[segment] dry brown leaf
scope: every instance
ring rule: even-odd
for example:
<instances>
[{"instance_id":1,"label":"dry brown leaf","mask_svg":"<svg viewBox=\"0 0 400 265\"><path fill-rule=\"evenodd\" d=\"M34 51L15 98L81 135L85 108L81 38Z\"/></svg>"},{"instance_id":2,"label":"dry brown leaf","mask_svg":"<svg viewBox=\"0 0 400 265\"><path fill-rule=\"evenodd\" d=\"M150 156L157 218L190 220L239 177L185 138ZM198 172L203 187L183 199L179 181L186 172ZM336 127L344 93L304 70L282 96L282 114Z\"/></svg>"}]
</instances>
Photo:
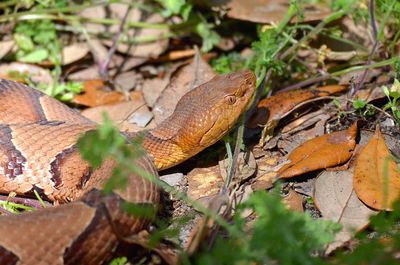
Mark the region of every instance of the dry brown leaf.
<instances>
[{"instance_id":1,"label":"dry brown leaf","mask_svg":"<svg viewBox=\"0 0 400 265\"><path fill-rule=\"evenodd\" d=\"M83 82L84 92L75 96L72 102L82 105L92 107L109 104L113 104L124 100L124 97L122 93L115 91L107 91L104 89L106 85L102 80L96 79L98 80L89 80Z\"/></svg>"},{"instance_id":2,"label":"dry brown leaf","mask_svg":"<svg viewBox=\"0 0 400 265\"><path fill-rule=\"evenodd\" d=\"M157 124L161 122L172 114L175 108L177 103L182 96L195 87L208 81L212 79L215 75L215 74L211 67L205 62L201 56L197 56L191 63L180 68L172 75L171 80L168 86L164 89L162 93L154 105L153 110L154 117Z\"/></svg>"},{"instance_id":3,"label":"dry brown leaf","mask_svg":"<svg viewBox=\"0 0 400 265\"><path fill-rule=\"evenodd\" d=\"M135 131L142 130L143 128L139 126L133 126L129 124L130 117L134 116L136 112L141 113L146 113L146 112L151 114L144 102L143 96L141 92L131 92L131 101L119 102L115 104L94 107L86 109L80 113L84 116L100 124L103 120L103 112L107 113L112 122L122 130L129 128L130 130Z\"/></svg>"},{"instance_id":4,"label":"dry brown leaf","mask_svg":"<svg viewBox=\"0 0 400 265\"><path fill-rule=\"evenodd\" d=\"M219 169L219 164L214 166L201 168L196 168L189 172L187 176L188 180L188 195L193 199L197 200L203 197L210 196L217 194L221 188L223 186L224 182Z\"/></svg>"},{"instance_id":5,"label":"dry brown leaf","mask_svg":"<svg viewBox=\"0 0 400 265\"><path fill-rule=\"evenodd\" d=\"M366 206L359 200L354 191L352 185L353 168L343 171L324 171L317 179L315 183L315 192L313 196L317 207L321 211L323 218L338 222L343 225L343 230L335 236L335 241L328 246L325 253L329 253L335 249L342 246L346 242L352 238L357 231L361 230L368 225L370 216L377 213Z\"/></svg>"},{"instance_id":6,"label":"dry brown leaf","mask_svg":"<svg viewBox=\"0 0 400 265\"><path fill-rule=\"evenodd\" d=\"M153 107L162 92L166 87L167 86L169 81L170 81L170 76L166 74L163 78L159 78L145 79L141 90L143 91L145 101L149 107Z\"/></svg>"},{"instance_id":7,"label":"dry brown leaf","mask_svg":"<svg viewBox=\"0 0 400 265\"><path fill-rule=\"evenodd\" d=\"M362 151L357 160L354 175L353 185L358 197L367 205L375 209L382 210L391 210L393 202L400 198L400 173L396 162L394 161L378 127L377 126L375 133Z\"/></svg>"},{"instance_id":8,"label":"dry brown leaf","mask_svg":"<svg viewBox=\"0 0 400 265\"><path fill-rule=\"evenodd\" d=\"M93 66L86 67L81 70L74 71L74 72L68 75L68 79L72 81L76 81L93 80L101 78L98 72L98 67L95 65L91 65Z\"/></svg>"},{"instance_id":9,"label":"dry brown leaf","mask_svg":"<svg viewBox=\"0 0 400 265\"><path fill-rule=\"evenodd\" d=\"M289 178L316 170L335 166L344 163L350 159L356 143L357 127L357 123L354 123L349 129L328 134L315 138L306 142L291 152L287 159L291 161L278 170L278 178Z\"/></svg>"},{"instance_id":10,"label":"dry brown leaf","mask_svg":"<svg viewBox=\"0 0 400 265\"><path fill-rule=\"evenodd\" d=\"M362 69L363 70L353 71L351 73L347 73L341 76L339 83L341 85L349 85L361 82L362 79L364 83L368 83L372 81L372 80L380 75L382 75L382 70L380 69L370 69L367 73L365 77L364 76L364 72L366 72Z\"/></svg>"},{"instance_id":11,"label":"dry brown leaf","mask_svg":"<svg viewBox=\"0 0 400 265\"><path fill-rule=\"evenodd\" d=\"M17 72L21 74L25 74L29 76L32 82L37 83L52 84L53 80L51 75L49 71L43 68L36 65L22 63L14 62L13 63L0 65L0 76L3 78L10 79L9 73L12 72ZM22 80L16 80L19 81L24 81Z\"/></svg>"},{"instance_id":12,"label":"dry brown leaf","mask_svg":"<svg viewBox=\"0 0 400 265\"><path fill-rule=\"evenodd\" d=\"M15 45L15 41L12 39L10 40L6 40L0 41L0 59L2 58L10 52Z\"/></svg>"},{"instance_id":13,"label":"dry brown leaf","mask_svg":"<svg viewBox=\"0 0 400 265\"><path fill-rule=\"evenodd\" d=\"M146 61L150 58L154 58L164 52L168 46L168 40L166 37L168 33L168 29L136 28L131 28L125 34L130 38L153 38L158 41L130 45L122 43L120 43L117 47L118 52L130 55L130 57L123 56L129 61L129 67L131 68L140 64ZM100 5L84 9L80 14L81 17L94 19L105 18L122 20L128 7L128 5L121 3L108 4L106 8ZM143 11L137 8L132 8L128 16L127 23L140 21L146 23L162 23L166 20L157 13L146 16L143 13ZM120 25L103 26L98 23L85 23L85 29L94 33L107 33L114 35L118 32ZM112 42L111 40L101 41L108 46L111 46Z\"/></svg>"},{"instance_id":14,"label":"dry brown leaf","mask_svg":"<svg viewBox=\"0 0 400 265\"><path fill-rule=\"evenodd\" d=\"M278 120L291 111L297 106L303 102L312 99L320 97L326 96L344 91L347 89L346 87L337 85L332 85L328 86L325 86L313 89L302 89L290 91L279 93L268 98L261 100L258 105L256 112L250 119L247 126L250 128L254 128L260 125L264 125L274 120Z\"/></svg>"},{"instance_id":15,"label":"dry brown leaf","mask_svg":"<svg viewBox=\"0 0 400 265\"><path fill-rule=\"evenodd\" d=\"M141 74L136 72L137 71L129 71L117 75L114 80L115 87L119 89L117 90L123 92L128 92L134 89L136 86L139 80L141 80L142 76Z\"/></svg>"},{"instance_id":16,"label":"dry brown leaf","mask_svg":"<svg viewBox=\"0 0 400 265\"><path fill-rule=\"evenodd\" d=\"M210 2L215 5L216 4L224 3L224 9L228 10L227 16L232 18L260 23L276 23L282 20L286 14L289 7L290 1L286 0L251 0L243 1L244 0L217 1L215 0ZM314 5L307 5L305 4L301 6L304 8L304 21L311 21L320 20L330 14L330 10L327 8L313 4Z\"/></svg>"},{"instance_id":17,"label":"dry brown leaf","mask_svg":"<svg viewBox=\"0 0 400 265\"><path fill-rule=\"evenodd\" d=\"M303 203L303 197L295 191L291 189L290 189L288 193L283 199L284 204L291 210L299 212L304 212Z\"/></svg>"},{"instance_id":18,"label":"dry brown leaf","mask_svg":"<svg viewBox=\"0 0 400 265\"><path fill-rule=\"evenodd\" d=\"M62 60L63 65L66 65L72 63L81 59L89 52L89 48L87 44L85 43L75 43L68 46L63 47L62 53L62 57L63 61Z\"/></svg>"},{"instance_id":19,"label":"dry brown leaf","mask_svg":"<svg viewBox=\"0 0 400 265\"><path fill-rule=\"evenodd\" d=\"M322 214L323 218L337 222L343 225L343 229L341 233L337 235L334 243L329 246L330 249L334 249L350 239L355 233L368 225L370 216L377 213L366 206L359 200L354 191L352 183L353 175L353 168L349 168L348 170L342 171L325 171L321 173L315 181L313 198L316 206Z\"/></svg>"},{"instance_id":20,"label":"dry brown leaf","mask_svg":"<svg viewBox=\"0 0 400 265\"><path fill-rule=\"evenodd\" d=\"M277 165L279 160L277 156L270 156L268 157L264 157L257 160L257 175L255 181L251 186L253 190L262 190L269 189L273 187L273 181L276 177L277 173L274 169Z\"/></svg>"},{"instance_id":21,"label":"dry brown leaf","mask_svg":"<svg viewBox=\"0 0 400 265\"><path fill-rule=\"evenodd\" d=\"M355 99L358 99L363 100L369 103L377 99L381 99L386 97L381 86L374 86L369 89L362 89L358 90L354 96Z\"/></svg>"}]
</instances>

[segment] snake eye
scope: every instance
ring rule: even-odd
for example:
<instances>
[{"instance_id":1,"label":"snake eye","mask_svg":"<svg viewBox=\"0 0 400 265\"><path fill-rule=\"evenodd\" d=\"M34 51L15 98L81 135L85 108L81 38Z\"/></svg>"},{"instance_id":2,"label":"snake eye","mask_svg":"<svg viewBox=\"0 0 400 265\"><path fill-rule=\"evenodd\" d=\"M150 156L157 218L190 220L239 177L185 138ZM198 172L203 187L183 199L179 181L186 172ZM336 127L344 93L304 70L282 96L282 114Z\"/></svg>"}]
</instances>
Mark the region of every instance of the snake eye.
<instances>
[{"instance_id":1,"label":"snake eye","mask_svg":"<svg viewBox=\"0 0 400 265\"><path fill-rule=\"evenodd\" d=\"M231 95L229 95L225 97L225 100L227 104L232 105L236 102L236 97Z\"/></svg>"}]
</instances>

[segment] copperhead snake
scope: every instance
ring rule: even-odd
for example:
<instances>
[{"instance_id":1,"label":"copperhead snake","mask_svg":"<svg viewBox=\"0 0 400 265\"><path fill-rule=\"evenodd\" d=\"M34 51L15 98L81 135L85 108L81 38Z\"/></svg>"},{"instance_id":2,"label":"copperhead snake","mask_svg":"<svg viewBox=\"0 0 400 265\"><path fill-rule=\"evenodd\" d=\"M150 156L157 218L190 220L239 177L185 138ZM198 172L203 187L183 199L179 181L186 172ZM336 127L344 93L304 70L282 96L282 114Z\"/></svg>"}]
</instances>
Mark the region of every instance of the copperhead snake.
<instances>
[{"instance_id":1,"label":"copperhead snake","mask_svg":"<svg viewBox=\"0 0 400 265\"><path fill-rule=\"evenodd\" d=\"M13 192L22 196L30 196L35 189L47 200L61 202L73 202L16 215L0 216L0 264L101 264L108 260L118 244L118 238L114 232L116 227L122 236L135 234L148 224L148 221L130 216L119 208L124 200L136 203L154 205L159 203L159 190L155 184L135 174L129 175L128 186L124 192L118 191L104 197L100 191L103 184L111 174L115 162L106 160L98 169L92 170L86 161L81 158L76 146L76 141L81 134L95 129L96 124L59 102L28 86L12 81L0 79L0 170L0 193L7 194ZM235 123L248 104L255 89L255 75L248 70L235 73L218 76L190 91L180 99L173 114L154 129L145 132L143 146L148 154L134 161L139 167L151 174L158 176L156 171L174 166L191 157L218 141ZM115 227L111 227L108 216L112 219Z\"/></svg>"}]
</instances>

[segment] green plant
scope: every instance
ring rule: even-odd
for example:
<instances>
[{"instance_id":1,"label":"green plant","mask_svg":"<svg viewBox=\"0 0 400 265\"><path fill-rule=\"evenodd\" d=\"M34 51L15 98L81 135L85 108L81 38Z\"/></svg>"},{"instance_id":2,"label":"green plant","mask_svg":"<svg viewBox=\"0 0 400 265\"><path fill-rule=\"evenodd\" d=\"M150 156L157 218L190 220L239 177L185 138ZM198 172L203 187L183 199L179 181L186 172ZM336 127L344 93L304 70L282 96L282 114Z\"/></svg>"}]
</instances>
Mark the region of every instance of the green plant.
<instances>
[{"instance_id":1,"label":"green plant","mask_svg":"<svg viewBox=\"0 0 400 265\"><path fill-rule=\"evenodd\" d=\"M313 264L319 259L314 254L322 250L325 245L334 239L334 234L340 229L340 225L328 221L314 220L307 214L299 213L291 211L282 203L277 188L273 193L269 193L262 191L253 193L247 201L239 206L235 214L230 228L226 235L220 235L217 239L215 244L210 251L203 251L191 258L190 264L292 264ZM247 226L246 221L242 216L243 212L249 209L254 210L254 220L250 226Z\"/></svg>"},{"instance_id":2,"label":"green plant","mask_svg":"<svg viewBox=\"0 0 400 265\"><path fill-rule=\"evenodd\" d=\"M45 84L38 84L35 86L47 94L63 101L69 101L73 99L74 95L80 93L83 89L82 84L77 82L61 83L59 82L59 78L61 71L62 58L61 57L62 52L60 42L58 38L54 23L50 20L29 20L19 22L15 28L14 39L16 42L18 48L16 55L17 60L27 63L42 63L47 60L54 64L54 70L50 71L53 77L53 84L49 86Z\"/></svg>"},{"instance_id":3,"label":"green plant","mask_svg":"<svg viewBox=\"0 0 400 265\"><path fill-rule=\"evenodd\" d=\"M14 38L18 47L18 50L16 56L19 61L30 63L39 63L49 59L54 65L61 65L61 46L57 36L56 30L53 22L49 20L29 20L19 22L15 29Z\"/></svg>"},{"instance_id":4,"label":"green plant","mask_svg":"<svg viewBox=\"0 0 400 265\"><path fill-rule=\"evenodd\" d=\"M393 116L398 124L400 124L400 100L399 102L400 94L400 82L396 79L395 79L393 84L390 89L386 86L382 86L383 91L387 97L389 102L384 106L384 110L390 109L393 114Z\"/></svg>"},{"instance_id":5,"label":"green plant","mask_svg":"<svg viewBox=\"0 0 400 265\"><path fill-rule=\"evenodd\" d=\"M359 99L357 99L352 101L353 108L361 113L361 115L366 116L372 116L376 114L376 111L372 104L368 104L365 100Z\"/></svg>"},{"instance_id":6,"label":"green plant","mask_svg":"<svg viewBox=\"0 0 400 265\"><path fill-rule=\"evenodd\" d=\"M246 61L246 60L241 57L239 53L235 52L234 52L223 55L222 55L215 59L211 59L211 64L213 68L217 73L221 74L233 72L246 68L245 66L247 62Z\"/></svg>"}]
</instances>

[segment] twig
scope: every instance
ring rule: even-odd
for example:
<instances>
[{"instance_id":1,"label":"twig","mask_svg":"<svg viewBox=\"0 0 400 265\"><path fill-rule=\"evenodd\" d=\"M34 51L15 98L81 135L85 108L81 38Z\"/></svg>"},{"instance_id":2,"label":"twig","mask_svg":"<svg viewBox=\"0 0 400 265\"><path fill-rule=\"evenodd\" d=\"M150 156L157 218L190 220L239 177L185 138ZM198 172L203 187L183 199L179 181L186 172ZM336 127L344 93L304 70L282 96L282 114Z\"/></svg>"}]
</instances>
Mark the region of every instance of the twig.
<instances>
[{"instance_id":1,"label":"twig","mask_svg":"<svg viewBox=\"0 0 400 265\"><path fill-rule=\"evenodd\" d=\"M386 60L375 63L372 63L368 65L362 65L350 67L343 70L340 70L330 74L333 76L338 76L355 71L364 70L362 69L376 68L383 67L394 63L399 60L400 60L400 56L396 56Z\"/></svg>"},{"instance_id":2,"label":"twig","mask_svg":"<svg viewBox=\"0 0 400 265\"><path fill-rule=\"evenodd\" d=\"M102 62L99 63L99 73L102 77L106 77L107 80L108 78L108 70L111 60L111 59L115 52L120 39L121 35L124 30L127 19L131 9L130 6L127 9L125 14L118 29L118 30L114 36L112 42L112 44L108 52L106 59Z\"/></svg>"},{"instance_id":3,"label":"twig","mask_svg":"<svg viewBox=\"0 0 400 265\"><path fill-rule=\"evenodd\" d=\"M11 197L3 195L0 195L0 200L2 201L16 203L35 208L40 209L38 208L43 208L43 206L38 200L26 198L15 197ZM51 204L47 202L44 202L45 205L49 205L50 206Z\"/></svg>"},{"instance_id":4,"label":"twig","mask_svg":"<svg viewBox=\"0 0 400 265\"><path fill-rule=\"evenodd\" d=\"M328 79L332 77L330 74L324 74L319 76L305 80L292 85L286 87L278 91L283 92L288 91L311 85L312 84L320 82Z\"/></svg>"},{"instance_id":5,"label":"twig","mask_svg":"<svg viewBox=\"0 0 400 265\"><path fill-rule=\"evenodd\" d=\"M372 61L372 58L376 51L378 46L379 42L377 37L378 33L375 17L375 2L374 0L370 0L369 3L369 11L370 15L371 25L373 32L373 41L374 41L372 49L368 57L368 59L366 65L370 65ZM350 90L349 95L351 97L353 97L357 91L361 88L365 81L367 74L369 70L370 69L366 68L363 73L361 78L357 85Z\"/></svg>"}]
</instances>

